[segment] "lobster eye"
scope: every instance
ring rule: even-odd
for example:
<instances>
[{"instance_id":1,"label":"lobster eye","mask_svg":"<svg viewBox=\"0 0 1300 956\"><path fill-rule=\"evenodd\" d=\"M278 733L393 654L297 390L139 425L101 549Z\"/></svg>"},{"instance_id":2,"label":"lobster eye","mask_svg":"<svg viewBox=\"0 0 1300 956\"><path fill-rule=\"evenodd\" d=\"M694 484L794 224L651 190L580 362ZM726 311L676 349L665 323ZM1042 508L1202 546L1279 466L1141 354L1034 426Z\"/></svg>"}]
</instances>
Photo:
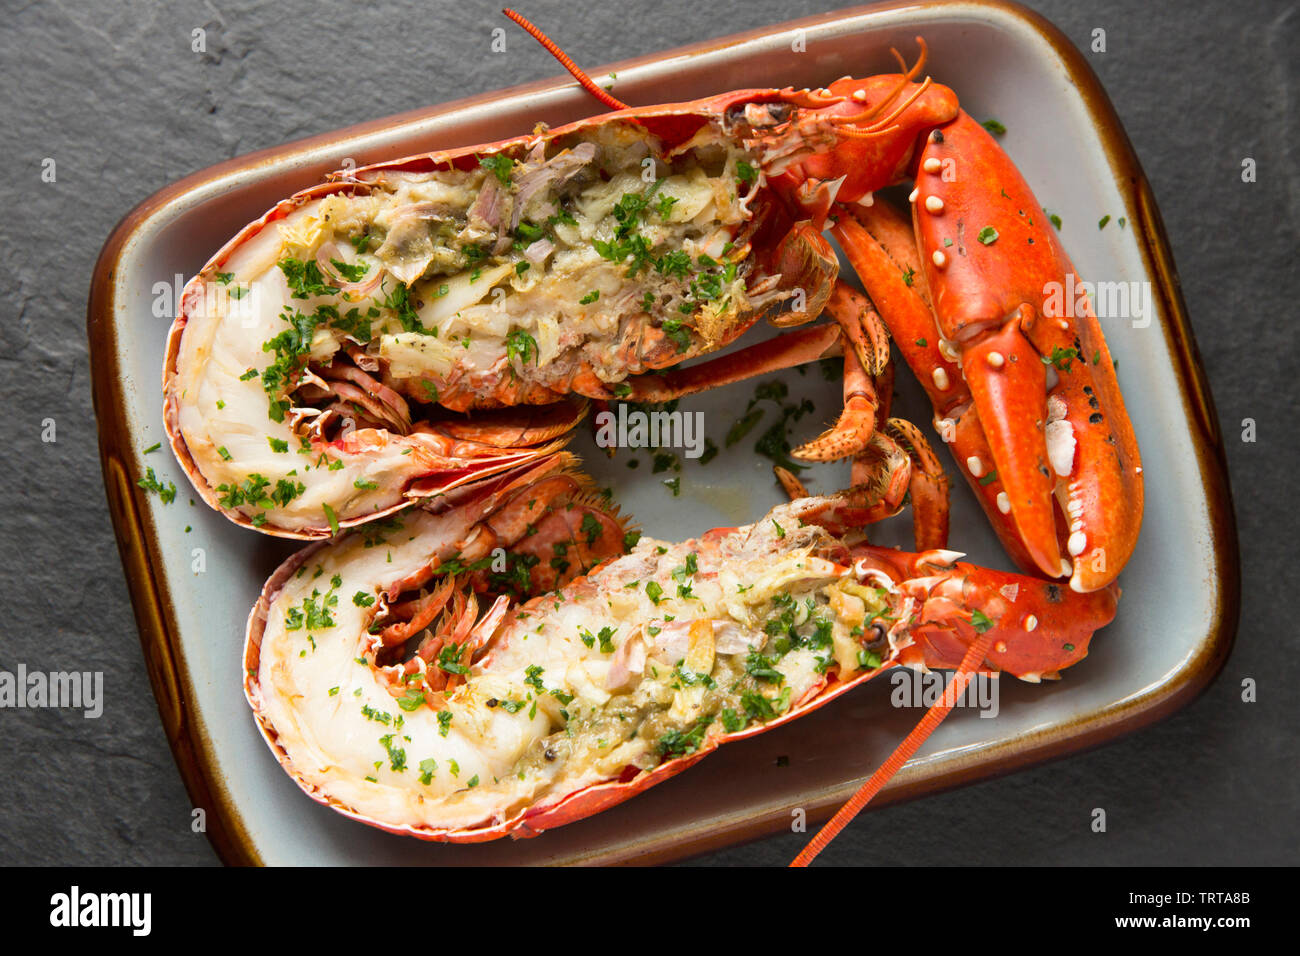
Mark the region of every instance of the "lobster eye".
<instances>
[{"instance_id":1,"label":"lobster eye","mask_svg":"<svg viewBox=\"0 0 1300 956\"><path fill-rule=\"evenodd\" d=\"M780 125L788 121L794 108L792 104L780 102L770 103L759 103L750 102L734 104L726 110L727 121L732 124L744 123L753 128L768 128Z\"/></svg>"},{"instance_id":2,"label":"lobster eye","mask_svg":"<svg viewBox=\"0 0 1300 956\"><path fill-rule=\"evenodd\" d=\"M874 622L869 626L868 631L869 639L866 645L867 651L876 652L883 650L887 644L887 632L884 626L878 622Z\"/></svg>"},{"instance_id":3,"label":"lobster eye","mask_svg":"<svg viewBox=\"0 0 1300 956\"><path fill-rule=\"evenodd\" d=\"M770 122L774 125L788 121L792 114L794 109L793 104L787 103L772 103L764 105L765 111L770 119Z\"/></svg>"}]
</instances>

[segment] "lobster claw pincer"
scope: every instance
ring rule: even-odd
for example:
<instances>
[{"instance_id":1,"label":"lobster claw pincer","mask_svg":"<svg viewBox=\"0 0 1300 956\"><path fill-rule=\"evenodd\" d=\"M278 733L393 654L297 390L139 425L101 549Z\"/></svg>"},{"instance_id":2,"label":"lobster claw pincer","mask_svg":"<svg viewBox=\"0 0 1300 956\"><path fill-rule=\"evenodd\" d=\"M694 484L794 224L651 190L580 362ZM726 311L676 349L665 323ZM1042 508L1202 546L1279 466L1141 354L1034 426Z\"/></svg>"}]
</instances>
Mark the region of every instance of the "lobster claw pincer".
<instances>
[{"instance_id":1,"label":"lobster claw pincer","mask_svg":"<svg viewBox=\"0 0 1300 956\"><path fill-rule=\"evenodd\" d=\"M1063 584L1016 573L999 571L961 562L959 553L938 549L915 553L864 545L853 552L858 562L879 568L898 582L898 588L915 602L915 611L905 627L913 643L901 651L897 660L903 665L933 669L956 668L977 636L992 629L995 637L979 669L998 670L1031 682L1059 677L1059 671L1087 657L1090 636L1113 620L1120 592L1116 584L1085 594L1070 593Z\"/></svg>"},{"instance_id":2,"label":"lobster claw pincer","mask_svg":"<svg viewBox=\"0 0 1300 956\"><path fill-rule=\"evenodd\" d=\"M940 331L956 350L1006 496L997 505L1012 517L1035 564L1047 576L1068 575L1073 590L1087 592L1107 586L1127 561L1137 540L1143 497L1139 451L1098 321L1085 295L1067 299L1082 284L1028 186L1012 162L979 124L964 113L926 138L912 196L915 229ZM1058 523L1053 498L1066 521Z\"/></svg>"}]
</instances>

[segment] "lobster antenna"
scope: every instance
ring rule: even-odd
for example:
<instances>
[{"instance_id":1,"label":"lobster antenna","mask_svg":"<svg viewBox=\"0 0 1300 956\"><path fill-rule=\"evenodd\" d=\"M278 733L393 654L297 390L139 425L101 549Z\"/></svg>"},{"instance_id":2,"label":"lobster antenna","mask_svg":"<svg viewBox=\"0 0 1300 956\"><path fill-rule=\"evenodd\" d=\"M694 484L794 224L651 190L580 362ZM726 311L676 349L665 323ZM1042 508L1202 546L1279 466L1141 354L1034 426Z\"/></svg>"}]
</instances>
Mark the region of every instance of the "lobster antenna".
<instances>
[{"instance_id":1,"label":"lobster antenna","mask_svg":"<svg viewBox=\"0 0 1300 956\"><path fill-rule=\"evenodd\" d=\"M505 8L502 12L536 39L578 82L584 89L611 109L618 110L631 108L599 86L539 28L513 9Z\"/></svg>"},{"instance_id":2,"label":"lobster antenna","mask_svg":"<svg viewBox=\"0 0 1300 956\"><path fill-rule=\"evenodd\" d=\"M968 648L943 698L930 708L920 722L883 764L815 836L791 863L790 867L806 867L840 832L904 765L951 711L968 684L972 674L983 661L993 643L994 633L991 628L980 635Z\"/></svg>"},{"instance_id":3,"label":"lobster antenna","mask_svg":"<svg viewBox=\"0 0 1300 956\"><path fill-rule=\"evenodd\" d=\"M928 48L923 38L917 35L916 40L920 48L916 63L909 68L902 54L894 47L890 47L890 52L898 64L901 75L899 82L895 87L875 108L853 116L844 118L844 122L860 122L870 120L889 107L907 85L913 81L928 60ZM878 123L872 128L878 128L882 124ZM895 111L895 116L902 111Z\"/></svg>"},{"instance_id":4,"label":"lobster antenna","mask_svg":"<svg viewBox=\"0 0 1300 956\"><path fill-rule=\"evenodd\" d=\"M918 99L931 85L931 79L928 75L917 88L907 99L885 118L877 120L870 126L864 129L848 128L841 129L840 132L845 135L863 138L879 134L886 134L897 127L887 126L896 119ZM856 121L859 117L849 117L838 120L840 124Z\"/></svg>"},{"instance_id":5,"label":"lobster antenna","mask_svg":"<svg viewBox=\"0 0 1300 956\"><path fill-rule=\"evenodd\" d=\"M915 39L919 47L918 59L911 69L906 71L907 80L913 80L924 66L928 58L928 48L922 36L917 36ZM891 52L895 52L901 64L905 67L905 62L899 54L891 48Z\"/></svg>"}]
</instances>

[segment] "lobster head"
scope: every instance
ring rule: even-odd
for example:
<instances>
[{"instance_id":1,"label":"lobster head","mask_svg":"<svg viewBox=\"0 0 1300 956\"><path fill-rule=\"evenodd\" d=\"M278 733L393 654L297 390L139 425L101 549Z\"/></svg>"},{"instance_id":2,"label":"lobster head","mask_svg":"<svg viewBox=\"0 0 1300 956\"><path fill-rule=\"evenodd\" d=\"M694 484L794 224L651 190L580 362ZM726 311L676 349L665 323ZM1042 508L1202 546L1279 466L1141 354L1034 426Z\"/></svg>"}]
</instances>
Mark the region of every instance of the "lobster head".
<instances>
[{"instance_id":1,"label":"lobster head","mask_svg":"<svg viewBox=\"0 0 1300 956\"><path fill-rule=\"evenodd\" d=\"M824 89L774 91L774 102L747 105L743 115L752 139L762 155L769 181L796 218L810 218L817 229L823 227L832 202L869 203L872 192L911 178L920 140L931 130L954 119L960 111L954 91L929 80L914 81L926 61L923 41L922 52L915 65L901 73L875 75L860 79L845 76Z\"/></svg>"}]
</instances>

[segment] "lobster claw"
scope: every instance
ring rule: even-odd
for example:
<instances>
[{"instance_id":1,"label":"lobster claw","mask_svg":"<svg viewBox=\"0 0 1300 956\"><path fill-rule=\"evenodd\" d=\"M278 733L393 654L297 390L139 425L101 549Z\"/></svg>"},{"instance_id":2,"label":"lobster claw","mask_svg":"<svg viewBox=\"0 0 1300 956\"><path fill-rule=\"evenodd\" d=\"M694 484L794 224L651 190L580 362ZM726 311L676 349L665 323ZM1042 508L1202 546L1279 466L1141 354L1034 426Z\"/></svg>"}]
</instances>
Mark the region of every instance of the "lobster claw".
<instances>
[{"instance_id":1,"label":"lobster claw","mask_svg":"<svg viewBox=\"0 0 1300 956\"><path fill-rule=\"evenodd\" d=\"M1065 290L1075 290L1074 270L1031 190L1012 162L980 125L964 113L929 136L922 150L913 201L914 225L940 331L955 347L1006 496L997 505L1013 519L1031 559L1044 574L1069 576L1071 589L1082 592L1103 588L1114 580L1134 549L1141 520L1143 496L1139 452L1099 324L1085 296L1065 301ZM954 178L942 174L955 164L961 173ZM1057 522L1053 497L1066 521Z\"/></svg>"},{"instance_id":2,"label":"lobster claw","mask_svg":"<svg viewBox=\"0 0 1300 956\"><path fill-rule=\"evenodd\" d=\"M1092 633L1113 620L1120 589L1114 584L1089 593L1073 593L1057 583L958 563L954 552L935 550L915 554L868 546L854 548L855 568L860 575L887 574L908 598L912 609L889 629L888 637L896 663L920 669L956 668L949 687L905 739L795 858L791 866L807 866L910 759L952 710L974 674L982 670L1001 670L1031 682L1058 678L1060 669L1085 657Z\"/></svg>"},{"instance_id":3,"label":"lobster claw","mask_svg":"<svg viewBox=\"0 0 1300 956\"><path fill-rule=\"evenodd\" d=\"M1020 574L989 569L955 560L961 556L953 552L933 550L917 554L872 546L859 546L853 556L888 573L917 607L905 629L912 643L900 650L899 663L924 669L957 668L977 636L992 629L995 637L979 668L1005 672L1029 682L1056 678L1061 670L1086 658L1092 633L1107 625L1115 615L1120 589L1114 584L1085 594L1075 593L1061 583Z\"/></svg>"},{"instance_id":4,"label":"lobster claw","mask_svg":"<svg viewBox=\"0 0 1300 956\"><path fill-rule=\"evenodd\" d=\"M1000 328L988 334L962 351L962 369L984 431L1003 490L997 500L998 509L1009 515L1035 566L1051 577L1070 573L1062 566L1053 503L1053 482L1048 467L1044 429L1046 418L1046 370L1033 346L1019 328L1025 317L1024 307Z\"/></svg>"}]
</instances>

